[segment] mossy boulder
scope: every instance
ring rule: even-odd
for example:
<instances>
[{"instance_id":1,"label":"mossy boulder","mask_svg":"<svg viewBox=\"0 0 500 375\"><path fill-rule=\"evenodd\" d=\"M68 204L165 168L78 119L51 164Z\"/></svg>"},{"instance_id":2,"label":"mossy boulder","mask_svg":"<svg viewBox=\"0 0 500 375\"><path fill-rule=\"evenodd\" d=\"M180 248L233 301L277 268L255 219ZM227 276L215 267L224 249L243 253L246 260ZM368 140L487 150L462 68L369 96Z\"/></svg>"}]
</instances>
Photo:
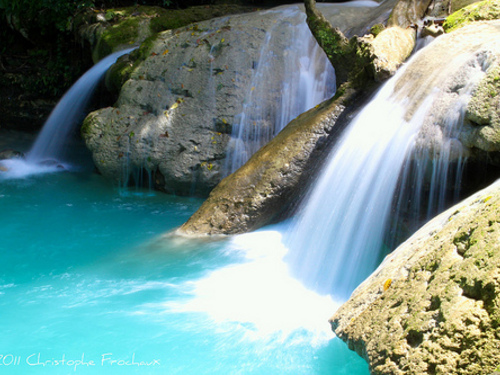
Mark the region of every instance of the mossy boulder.
<instances>
[{"instance_id":1,"label":"mossy boulder","mask_svg":"<svg viewBox=\"0 0 500 375\"><path fill-rule=\"evenodd\" d=\"M453 207L432 220L388 256L374 273L354 291L351 297L335 314L331 320L332 326L338 337L347 342L350 347L368 361L372 374L402 375L443 374L483 375L493 373L499 366L498 348L500 344L500 245L498 239L500 235L500 181L492 185Z\"/></svg>"},{"instance_id":2,"label":"mossy boulder","mask_svg":"<svg viewBox=\"0 0 500 375\"><path fill-rule=\"evenodd\" d=\"M445 32L450 32L471 23L483 20L491 20L500 18L500 0L484 0L467 6L459 10L447 17L447 18L443 25Z\"/></svg>"},{"instance_id":3,"label":"mossy boulder","mask_svg":"<svg viewBox=\"0 0 500 375\"><path fill-rule=\"evenodd\" d=\"M232 127L239 126L241 117L254 120L252 125L259 130L251 135L250 143L262 145L273 136L275 119L282 101L284 75L290 68L294 71L300 62L290 57L290 41L304 25L304 13L298 4L263 11L218 18L159 33L147 39L130 56L120 59L107 76L107 82L121 91L114 108L105 108L89 115L83 129L83 136L99 171L109 178L125 183L130 175L141 169L150 174L155 188L167 192L184 195L191 194L206 196L231 169L226 156L242 141L236 134L232 138ZM347 26L362 24L370 15L366 8L330 5L331 15L341 24ZM273 69L267 68L263 82L260 66L277 67ZM274 51L263 56L263 48ZM260 97L258 101L253 99L256 94Z\"/></svg>"}]
</instances>

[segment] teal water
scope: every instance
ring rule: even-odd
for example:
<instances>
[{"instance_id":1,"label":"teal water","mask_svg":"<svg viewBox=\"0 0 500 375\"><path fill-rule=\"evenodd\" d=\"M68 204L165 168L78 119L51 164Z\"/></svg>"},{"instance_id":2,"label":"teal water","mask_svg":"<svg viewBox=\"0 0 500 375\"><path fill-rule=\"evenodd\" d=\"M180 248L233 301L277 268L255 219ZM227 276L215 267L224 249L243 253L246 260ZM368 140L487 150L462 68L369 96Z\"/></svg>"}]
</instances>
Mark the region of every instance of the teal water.
<instances>
[{"instance_id":1,"label":"teal water","mask_svg":"<svg viewBox=\"0 0 500 375\"><path fill-rule=\"evenodd\" d=\"M186 240L164 234L184 222L202 202L198 199L175 197L149 191L119 190L88 169L42 174L13 179L0 178L0 349L0 374L350 374L369 374L366 363L331 333L326 320L334 312L335 302L310 292L288 276L286 265L281 260L284 250L280 242L280 228L267 228L263 232L216 241Z\"/></svg>"}]
</instances>

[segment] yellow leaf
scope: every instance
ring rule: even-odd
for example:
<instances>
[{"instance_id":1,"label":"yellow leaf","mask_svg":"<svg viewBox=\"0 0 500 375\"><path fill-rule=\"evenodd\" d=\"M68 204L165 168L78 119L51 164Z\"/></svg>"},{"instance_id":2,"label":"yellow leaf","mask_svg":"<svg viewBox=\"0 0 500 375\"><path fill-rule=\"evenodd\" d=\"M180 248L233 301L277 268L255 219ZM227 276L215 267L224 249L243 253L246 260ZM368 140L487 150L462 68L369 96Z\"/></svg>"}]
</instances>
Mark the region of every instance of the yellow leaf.
<instances>
[{"instance_id":1,"label":"yellow leaf","mask_svg":"<svg viewBox=\"0 0 500 375\"><path fill-rule=\"evenodd\" d=\"M221 40L221 43L224 43L225 39L223 37Z\"/></svg>"},{"instance_id":2,"label":"yellow leaf","mask_svg":"<svg viewBox=\"0 0 500 375\"><path fill-rule=\"evenodd\" d=\"M227 120L223 118L222 121L224 124L227 124Z\"/></svg>"},{"instance_id":3,"label":"yellow leaf","mask_svg":"<svg viewBox=\"0 0 500 375\"><path fill-rule=\"evenodd\" d=\"M386 280L383 285L383 290L386 291L388 290L392 283L392 278L391 280L390 278Z\"/></svg>"},{"instance_id":4,"label":"yellow leaf","mask_svg":"<svg viewBox=\"0 0 500 375\"><path fill-rule=\"evenodd\" d=\"M170 109L174 109L178 107L178 103L176 101L170 108Z\"/></svg>"},{"instance_id":5,"label":"yellow leaf","mask_svg":"<svg viewBox=\"0 0 500 375\"><path fill-rule=\"evenodd\" d=\"M162 54L163 55L167 55L165 54L169 53L169 51L167 48Z\"/></svg>"},{"instance_id":6,"label":"yellow leaf","mask_svg":"<svg viewBox=\"0 0 500 375\"><path fill-rule=\"evenodd\" d=\"M254 85L252 88L251 86L251 91L255 90L255 89Z\"/></svg>"}]
</instances>

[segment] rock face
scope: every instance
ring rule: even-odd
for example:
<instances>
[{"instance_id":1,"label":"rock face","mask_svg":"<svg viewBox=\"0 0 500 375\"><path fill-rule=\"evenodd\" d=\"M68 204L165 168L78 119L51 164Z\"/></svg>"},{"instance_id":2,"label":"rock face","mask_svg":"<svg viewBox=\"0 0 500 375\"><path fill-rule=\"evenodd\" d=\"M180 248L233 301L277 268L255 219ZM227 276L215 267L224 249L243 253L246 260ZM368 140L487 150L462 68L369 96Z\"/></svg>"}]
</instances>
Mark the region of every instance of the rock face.
<instances>
[{"instance_id":1,"label":"rock face","mask_svg":"<svg viewBox=\"0 0 500 375\"><path fill-rule=\"evenodd\" d=\"M500 20L478 22L446 35L440 37L415 56L397 82L399 95L406 97L414 97L407 110L407 117L413 116L425 100L432 100L432 110L422 119L423 125L417 141L421 148L433 153L438 158L441 151L448 150L452 159L467 157L479 159L498 166L498 156L500 135L498 125L498 113L500 88L497 80L500 67L500 47L499 36ZM454 118L459 119L460 111L463 111L463 125L455 129L446 127Z\"/></svg>"},{"instance_id":2,"label":"rock face","mask_svg":"<svg viewBox=\"0 0 500 375\"><path fill-rule=\"evenodd\" d=\"M188 194L207 195L225 175L224 166L227 148L235 119L241 112L249 91L256 89L250 84L260 61L261 47L273 28L275 51L285 51L290 43L289 24L298 21L286 15L297 13L303 15L302 10L297 6L206 21L173 31L161 32L156 38L147 40L134 55L137 61L123 62L117 76L127 70L126 76L130 78L123 86L118 100L114 108L106 108L90 114L84 122L82 133L88 147L92 152L95 164L102 174L112 179L127 183L128 177L138 171L136 180L144 177L140 171L146 171L155 188L167 192L184 195ZM276 70L275 74L268 78L270 89L262 94L266 96L264 112L272 112L279 103L282 95L282 70ZM371 16L364 8L344 7L341 14L337 8L332 14L347 25L346 19L354 19L361 25ZM272 53L275 66L285 66L286 53Z\"/></svg>"},{"instance_id":3,"label":"rock face","mask_svg":"<svg viewBox=\"0 0 500 375\"><path fill-rule=\"evenodd\" d=\"M463 134L464 143L470 147L474 147L480 150L488 152L496 152L500 151L500 64L497 56L496 61L491 62L486 76L481 82L468 105L466 116L467 126L466 130ZM499 160L494 160L497 165Z\"/></svg>"},{"instance_id":4,"label":"rock face","mask_svg":"<svg viewBox=\"0 0 500 375\"><path fill-rule=\"evenodd\" d=\"M388 256L374 273L354 291L350 299L336 313L331 320L332 326L338 336L369 362L371 374L491 374L500 364L498 358L500 314L500 245L498 239L500 232L500 180L492 185L453 207L432 220Z\"/></svg>"}]
</instances>

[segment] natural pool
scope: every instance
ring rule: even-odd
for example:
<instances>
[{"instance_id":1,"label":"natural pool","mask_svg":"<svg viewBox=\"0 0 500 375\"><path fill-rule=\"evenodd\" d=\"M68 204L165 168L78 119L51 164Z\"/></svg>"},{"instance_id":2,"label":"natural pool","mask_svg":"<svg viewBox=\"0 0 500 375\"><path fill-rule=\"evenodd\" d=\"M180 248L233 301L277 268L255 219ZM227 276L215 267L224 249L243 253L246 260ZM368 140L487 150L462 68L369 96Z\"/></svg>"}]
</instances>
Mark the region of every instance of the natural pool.
<instances>
[{"instance_id":1,"label":"natural pool","mask_svg":"<svg viewBox=\"0 0 500 375\"><path fill-rule=\"evenodd\" d=\"M73 163L73 170L14 178L0 177L0 332L0 374L350 374L369 374L366 363L331 333L327 320L337 305L328 297L316 295L288 276L287 268L281 259L286 249L281 245L279 227L269 228L257 233L215 241L185 240L164 234L183 223L201 203L199 199L175 197L149 191L118 189L93 172L85 156Z\"/></svg>"}]
</instances>

